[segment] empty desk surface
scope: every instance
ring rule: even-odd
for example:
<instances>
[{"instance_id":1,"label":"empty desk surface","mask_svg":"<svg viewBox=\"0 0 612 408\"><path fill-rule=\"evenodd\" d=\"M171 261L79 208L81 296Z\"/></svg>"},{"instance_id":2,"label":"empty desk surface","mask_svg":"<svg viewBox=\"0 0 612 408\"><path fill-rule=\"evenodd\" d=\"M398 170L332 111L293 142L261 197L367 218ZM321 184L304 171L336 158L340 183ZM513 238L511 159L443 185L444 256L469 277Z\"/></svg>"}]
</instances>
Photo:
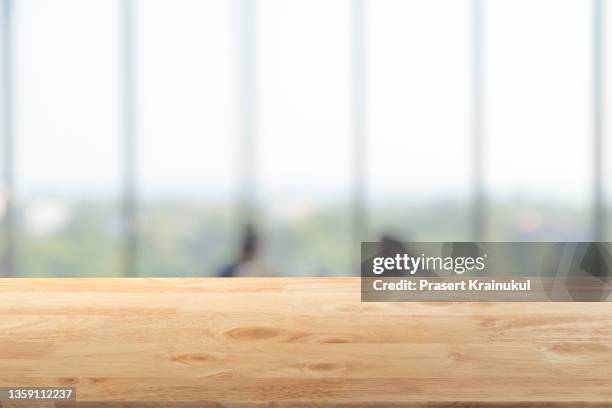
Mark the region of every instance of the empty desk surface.
<instances>
[{"instance_id":1,"label":"empty desk surface","mask_svg":"<svg viewBox=\"0 0 612 408\"><path fill-rule=\"evenodd\" d=\"M612 406L612 375L612 303L361 303L359 278L206 278L194 279L0 279L0 386L76 386L79 406L98 407L142 406L121 401L151 401L147 406L314 406L491 406L509 406L521 400L524 406Z\"/></svg>"}]
</instances>

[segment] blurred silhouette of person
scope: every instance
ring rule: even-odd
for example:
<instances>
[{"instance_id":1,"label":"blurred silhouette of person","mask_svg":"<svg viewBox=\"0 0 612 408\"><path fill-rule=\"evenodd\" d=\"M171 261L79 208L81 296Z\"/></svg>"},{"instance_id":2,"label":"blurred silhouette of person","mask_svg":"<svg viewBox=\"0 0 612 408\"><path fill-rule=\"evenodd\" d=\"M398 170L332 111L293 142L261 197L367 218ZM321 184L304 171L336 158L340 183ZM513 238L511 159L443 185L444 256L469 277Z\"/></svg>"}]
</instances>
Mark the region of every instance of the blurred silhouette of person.
<instances>
[{"instance_id":1,"label":"blurred silhouette of person","mask_svg":"<svg viewBox=\"0 0 612 408\"><path fill-rule=\"evenodd\" d=\"M401 240L385 232L381 237L381 256L386 257L393 257L397 254L406 252L406 248Z\"/></svg>"},{"instance_id":2,"label":"blurred silhouette of person","mask_svg":"<svg viewBox=\"0 0 612 408\"><path fill-rule=\"evenodd\" d=\"M376 256L380 256L386 258L394 258L398 254L407 253L406 249L403 243L400 238L389 233L383 233L380 237L380 253Z\"/></svg>"},{"instance_id":3,"label":"blurred silhouette of person","mask_svg":"<svg viewBox=\"0 0 612 408\"><path fill-rule=\"evenodd\" d=\"M244 229L241 247L239 255L236 261L221 269L219 276L222 277L227 277L246 276L261 275L260 271L256 263L259 244L259 237L253 224L247 224Z\"/></svg>"}]
</instances>

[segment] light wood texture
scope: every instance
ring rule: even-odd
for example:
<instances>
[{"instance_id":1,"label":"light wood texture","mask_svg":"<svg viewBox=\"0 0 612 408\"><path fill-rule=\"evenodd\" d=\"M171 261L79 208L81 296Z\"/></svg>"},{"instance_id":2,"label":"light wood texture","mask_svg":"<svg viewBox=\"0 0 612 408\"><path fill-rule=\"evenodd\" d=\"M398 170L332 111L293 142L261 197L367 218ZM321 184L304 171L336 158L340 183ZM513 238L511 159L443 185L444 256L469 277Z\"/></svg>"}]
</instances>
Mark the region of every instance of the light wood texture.
<instances>
[{"instance_id":1,"label":"light wood texture","mask_svg":"<svg viewBox=\"0 0 612 408\"><path fill-rule=\"evenodd\" d=\"M76 386L79 404L85 407L137 407L145 404L124 402L148 401L149 407L258 406L392 406L431 407L480 406L587 407L612 406L612 303L361 303L359 278L206 278L194 279L0 279L0 386Z\"/></svg>"}]
</instances>

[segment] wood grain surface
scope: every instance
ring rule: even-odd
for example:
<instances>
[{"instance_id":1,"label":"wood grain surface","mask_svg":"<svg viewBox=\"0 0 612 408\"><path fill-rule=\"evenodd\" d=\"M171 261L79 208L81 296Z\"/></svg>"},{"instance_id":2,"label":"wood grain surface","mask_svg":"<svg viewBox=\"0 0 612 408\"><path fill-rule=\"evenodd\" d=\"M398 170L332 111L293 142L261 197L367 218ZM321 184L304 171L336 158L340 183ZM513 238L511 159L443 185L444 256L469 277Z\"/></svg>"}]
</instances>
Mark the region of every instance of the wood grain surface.
<instances>
[{"instance_id":1,"label":"wood grain surface","mask_svg":"<svg viewBox=\"0 0 612 408\"><path fill-rule=\"evenodd\" d=\"M459 406L612 407L612 303L360 303L359 278L218 278L178 279L0 279L0 386L75 386L80 407L145 407L264 406L268 407L329 406L455 407ZM57 403L57 407L75 406Z\"/></svg>"}]
</instances>

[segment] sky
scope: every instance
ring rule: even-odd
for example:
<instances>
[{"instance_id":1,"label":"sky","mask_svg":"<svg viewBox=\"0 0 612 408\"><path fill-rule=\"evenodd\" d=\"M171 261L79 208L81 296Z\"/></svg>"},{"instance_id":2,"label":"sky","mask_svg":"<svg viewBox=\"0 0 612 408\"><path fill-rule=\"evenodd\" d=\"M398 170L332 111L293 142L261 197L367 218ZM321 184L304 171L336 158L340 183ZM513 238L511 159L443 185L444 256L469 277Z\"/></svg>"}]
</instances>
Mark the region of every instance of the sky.
<instances>
[{"instance_id":1,"label":"sky","mask_svg":"<svg viewBox=\"0 0 612 408\"><path fill-rule=\"evenodd\" d=\"M591 199L591 168L592 16L591 3L580 0L485 0L484 53L484 114L486 185L489 194L558 198L585 203ZM367 4L366 49L366 121L367 125L366 190L370 202L436 196L466 197L471 193L471 0L369 0ZM15 154L17 190L22 196L67 192L80 195L120 194L122 173L119 2L104 0L17 0L15 19ZM234 197L238 184L240 140L237 123L239 105L236 2L229 0L145 0L136 2L137 160L140 192L145 195ZM312 200L349 199L352 181L351 56L351 0L258 0L255 43L256 55L255 154L257 190L262 202L283 196L309 196ZM605 154L612 153L609 142Z\"/></svg>"}]
</instances>

